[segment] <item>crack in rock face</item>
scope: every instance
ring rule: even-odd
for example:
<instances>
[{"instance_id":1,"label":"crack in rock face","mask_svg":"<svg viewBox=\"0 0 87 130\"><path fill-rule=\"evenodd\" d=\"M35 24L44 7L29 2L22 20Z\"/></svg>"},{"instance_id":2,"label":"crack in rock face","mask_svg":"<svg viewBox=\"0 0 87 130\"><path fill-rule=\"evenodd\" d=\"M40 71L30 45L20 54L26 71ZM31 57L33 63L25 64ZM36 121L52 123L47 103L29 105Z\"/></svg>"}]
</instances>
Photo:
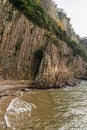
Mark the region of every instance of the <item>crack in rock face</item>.
<instances>
[{"instance_id":1,"label":"crack in rock face","mask_svg":"<svg viewBox=\"0 0 87 130\"><path fill-rule=\"evenodd\" d=\"M31 114L32 109L35 109L36 107L34 104L30 103L28 103L18 98L16 98L12 100L9 105L7 109L6 110L4 118L6 123L7 127L12 128L16 128L20 126L28 125L29 123L29 121Z\"/></svg>"}]
</instances>

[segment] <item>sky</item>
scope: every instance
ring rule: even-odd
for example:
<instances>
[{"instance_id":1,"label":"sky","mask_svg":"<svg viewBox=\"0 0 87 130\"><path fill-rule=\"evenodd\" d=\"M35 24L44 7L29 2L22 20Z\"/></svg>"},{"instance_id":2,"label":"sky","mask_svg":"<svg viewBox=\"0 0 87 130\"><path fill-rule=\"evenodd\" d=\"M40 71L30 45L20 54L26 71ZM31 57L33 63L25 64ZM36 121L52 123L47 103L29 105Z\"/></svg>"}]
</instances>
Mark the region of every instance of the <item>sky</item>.
<instances>
[{"instance_id":1,"label":"sky","mask_svg":"<svg viewBox=\"0 0 87 130\"><path fill-rule=\"evenodd\" d=\"M87 37L87 0L82 1L84 0L54 0L56 4L57 4L59 8L63 8L67 14L68 17L71 18L71 23L73 27L75 32L77 33L75 34L78 34L82 37Z\"/></svg>"}]
</instances>

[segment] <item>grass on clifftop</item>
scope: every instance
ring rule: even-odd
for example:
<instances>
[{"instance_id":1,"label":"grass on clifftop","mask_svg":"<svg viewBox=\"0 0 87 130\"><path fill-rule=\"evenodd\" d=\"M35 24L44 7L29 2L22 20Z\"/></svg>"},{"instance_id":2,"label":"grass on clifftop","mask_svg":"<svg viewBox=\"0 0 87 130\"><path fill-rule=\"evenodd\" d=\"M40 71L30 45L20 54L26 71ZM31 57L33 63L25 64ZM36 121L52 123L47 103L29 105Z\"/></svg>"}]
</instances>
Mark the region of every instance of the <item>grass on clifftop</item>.
<instances>
[{"instance_id":1,"label":"grass on clifftop","mask_svg":"<svg viewBox=\"0 0 87 130\"><path fill-rule=\"evenodd\" d=\"M67 44L73 51L74 56L77 55L79 55L83 57L86 56L86 52L85 51L80 45L75 42L70 39L72 38L69 38L64 30L62 30L60 26L58 26L57 22L49 16L46 12L42 7L40 3L40 0L9 0L14 6L20 10L20 12L24 13L32 22L43 28L44 28L49 31L55 34L57 37L58 38L67 43Z\"/></svg>"},{"instance_id":2,"label":"grass on clifftop","mask_svg":"<svg viewBox=\"0 0 87 130\"><path fill-rule=\"evenodd\" d=\"M64 40L66 35L66 32L62 30L60 26L59 27L57 21L56 23L54 19L50 17L42 7L40 3L40 0L9 0L11 3L23 13L34 23L40 26L41 27L46 29L47 30L56 34L58 38L61 38L59 39Z\"/></svg>"}]
</instances>

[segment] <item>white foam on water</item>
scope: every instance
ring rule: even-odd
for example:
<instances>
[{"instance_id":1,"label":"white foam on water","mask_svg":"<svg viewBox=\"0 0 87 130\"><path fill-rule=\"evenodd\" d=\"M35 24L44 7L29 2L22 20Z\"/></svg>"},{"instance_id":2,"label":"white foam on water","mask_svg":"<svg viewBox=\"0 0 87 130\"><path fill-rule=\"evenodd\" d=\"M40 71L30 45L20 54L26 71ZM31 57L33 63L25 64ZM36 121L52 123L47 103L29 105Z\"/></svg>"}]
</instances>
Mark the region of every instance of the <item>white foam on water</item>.
<instances>
[{"instance_id":1,"label":"white foam on water","mask_svg":"<svg viewBox=\"0 0 87 130\"><path fill-rule=\"evenodd\" d=\"M10 122L7 116L6 117L6 113L4 117L6 124L6 126L9 127L11 126Z\"/></svg>"},{"instance_id":2,"label":"white foam on water","mask_svg":"<svg viewBox=\"0 0 87 130\"><path fill-rule=\"evenodd\" d=\"M13 126L18 124L20 120L23 120L24 116L27 117L25 116L30 117L32 109L36 109L36 106L32 103L28 103L18 98L16 98L12 100L9 105L7 109L6 110L4 118L7 126L8 127L12 128Z\"/></svg>"}]
</instances>

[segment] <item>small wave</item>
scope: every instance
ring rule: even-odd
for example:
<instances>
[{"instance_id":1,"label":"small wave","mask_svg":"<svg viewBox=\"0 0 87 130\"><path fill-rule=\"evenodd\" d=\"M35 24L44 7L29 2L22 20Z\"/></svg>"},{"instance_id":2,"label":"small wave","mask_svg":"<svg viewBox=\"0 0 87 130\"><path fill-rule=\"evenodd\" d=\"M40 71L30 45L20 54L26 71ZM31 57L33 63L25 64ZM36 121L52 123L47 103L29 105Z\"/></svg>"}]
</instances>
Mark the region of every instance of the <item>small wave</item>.
<instances>
[{"instance_id":1,"label":"small wave","mask_svg":"<svg viewBox=\"0 0 87 130\"><path fill-rule=\"evenodd\" d=\"M4 118L6 123L6 126L12 128L16 126L21 123L22 123L22 126L24 121L22 120L28 121L26 120L30 117L32 109L35 109L36 107L34 104L30 103L28 103L18 98L14 98L16 99L13 99L6 110Z\"/></svg>"}]
</instances>

